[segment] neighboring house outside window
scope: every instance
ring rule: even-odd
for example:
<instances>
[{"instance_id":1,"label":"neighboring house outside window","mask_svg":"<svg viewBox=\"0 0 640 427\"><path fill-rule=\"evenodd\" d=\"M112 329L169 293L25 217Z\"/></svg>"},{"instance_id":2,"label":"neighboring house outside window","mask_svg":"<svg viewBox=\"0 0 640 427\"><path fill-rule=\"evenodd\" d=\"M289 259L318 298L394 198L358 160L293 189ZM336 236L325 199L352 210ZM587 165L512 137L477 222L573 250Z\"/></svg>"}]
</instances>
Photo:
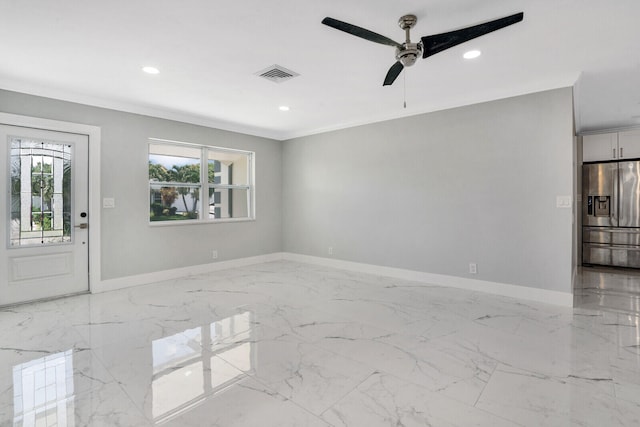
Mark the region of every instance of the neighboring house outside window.
<instances>
[{"instance_id":1,"label":"neighboring house outside window","mask_svg":"<svg viewBox=\"0 0 640 427\"><path fill-rule=\"evenodd\" d=\"M153 139L149 139L148 164L150 200L149 218L152 223L164 222L179 223L212 222L240 220L250 220L255 218L254 195L254 152Z\"/></svg>"}]
</instances>

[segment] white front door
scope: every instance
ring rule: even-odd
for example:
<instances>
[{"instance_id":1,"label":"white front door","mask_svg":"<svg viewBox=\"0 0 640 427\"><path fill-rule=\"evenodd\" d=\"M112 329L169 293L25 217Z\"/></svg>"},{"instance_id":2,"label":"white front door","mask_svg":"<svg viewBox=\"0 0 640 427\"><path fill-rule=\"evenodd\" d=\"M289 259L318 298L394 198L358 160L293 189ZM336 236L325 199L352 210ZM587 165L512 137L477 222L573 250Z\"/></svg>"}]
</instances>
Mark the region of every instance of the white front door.
<instances>
[{"instance_id":1,"label":"white front door","mask_svg":"<svg viewBox=\"0 0 640 427\"><path fill-rule=\"evenodd\" d=\"M0 205L0 306L10 304L88 291L88 219L88 136L5 125L0 125L0 183L2 194Z\"/></svg>"}]
</instances>

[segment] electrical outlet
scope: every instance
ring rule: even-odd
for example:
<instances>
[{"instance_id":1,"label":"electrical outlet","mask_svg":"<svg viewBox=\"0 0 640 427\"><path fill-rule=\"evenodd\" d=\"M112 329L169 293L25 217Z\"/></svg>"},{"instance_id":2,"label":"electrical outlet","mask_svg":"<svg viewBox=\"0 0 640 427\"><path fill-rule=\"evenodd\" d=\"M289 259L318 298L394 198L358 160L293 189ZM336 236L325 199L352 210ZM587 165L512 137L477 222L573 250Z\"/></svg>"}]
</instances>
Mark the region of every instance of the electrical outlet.
<instances>
[{"instance_id":1,"label":"electrical outlet","mask_svg":"<svg viewBox=\"0 0 640 427\"><path fill-rule=\"evenodd\" d=\"M333 249L332 247L328 247L328 255L333 255Z\"/></svg>"},{"instance_id":2,"label":"electrical outlet","mask_svg":"<svg viewBox=\"0 0 640 427\"><path fill-rule=\"evenodd\" d=\"M217 250L213 250L212 253L212 259L217 259L218 257L218 252Z\"/></svg>"},{"instance_id":3,"label":"electrical outlet","mask_svg":"<svg viewBox=\"0 0 640 427\"><path fill-rule=\"evenodd\" d=\"M470 263L469 266L469 273L472 274L477 274L477 264L475 263Z\"/></svg>"}]
</instances>

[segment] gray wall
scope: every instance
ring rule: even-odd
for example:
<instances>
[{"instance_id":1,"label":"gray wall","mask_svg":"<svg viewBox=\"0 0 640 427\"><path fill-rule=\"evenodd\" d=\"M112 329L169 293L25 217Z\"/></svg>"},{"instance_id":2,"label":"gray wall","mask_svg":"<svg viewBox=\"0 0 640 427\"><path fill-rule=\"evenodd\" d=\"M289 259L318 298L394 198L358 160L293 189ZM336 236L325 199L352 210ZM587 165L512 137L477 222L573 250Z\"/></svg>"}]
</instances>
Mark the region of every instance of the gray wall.
<instances>
[{"instance_id":1,"label":"gray wall","mask_svg":"<svg viewBox=\"0 0 640 427\"><path fill-rule=\"evenodd\" d=\"M572 246L571 210L555 208L556 195L574 195L572 89L566 88L295 139L285 143L236 133L0 90L0 111L93 125L102 127L101 197L116 197L116 208L102 210L102 279L109 279L211 262L211 250L218 249L219 261L282 251L326 257L331 246L337 259L548 289L571 292ZM154 227L148 225L147 150L147 137L154 137L256 151L257 199L257 221L251 222ZM478 263L478 275L468 274L468 263Z\"/></svg>"},{"instance_id":2,"label":"gray wall","mask_svg":"<svg viewBox=\"0 0 640 427\"><path fill-rule=\"evenodd\" d=\"M226 131L144 116L0 90L0 111L10 113L98 126L102 128L101 167L101 197L115 197L116 209L102 209L101 255L102 280L212 262L211 252L215 249L219 253L218 261L253 256L281 251L282 245L281 187L282 155L280 142ZM247 222L151 227L148 222L149 198L147 167L147 141L151 137L256 151L256 193L257 221Z\"/></svg>"},{"instance_id":3,"label":"gray wall","mask_svg":"<svg viewBox=\"0 0 640 427\"><path fill-rule=\"evenodd\" d=\"M283 143L283 217L284 251L326 257L330 246L338 259L566 292L571 292L572 252L572 210L556 208L556 195L574 195L572 90L565 88L295 139ZM478 263L478 275L469 275L469 262Z\"/></svg>"}]
</instances>

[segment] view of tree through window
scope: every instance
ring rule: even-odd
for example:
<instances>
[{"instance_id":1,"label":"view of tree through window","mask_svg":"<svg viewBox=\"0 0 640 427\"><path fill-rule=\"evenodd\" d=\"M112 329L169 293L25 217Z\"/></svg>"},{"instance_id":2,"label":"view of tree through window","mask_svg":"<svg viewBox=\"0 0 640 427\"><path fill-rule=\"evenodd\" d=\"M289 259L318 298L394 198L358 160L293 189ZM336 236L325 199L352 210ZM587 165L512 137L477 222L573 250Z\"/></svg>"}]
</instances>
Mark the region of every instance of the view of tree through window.
<instances>
[{"instance_id":1,"label":"view of tree through window","mask_svg":"<svg viewBox=\"0 0 640 427\"><path fill-rule=\"evenodd\" d=\"M253 153L243 151L186 144L169 143L157 140L150 140L149 149L150 222L197 220L207 221L242 218L247 219L252 218L252 168ZM201 170L206 170L204 177Z\"/></svg>"}]
</instances>

